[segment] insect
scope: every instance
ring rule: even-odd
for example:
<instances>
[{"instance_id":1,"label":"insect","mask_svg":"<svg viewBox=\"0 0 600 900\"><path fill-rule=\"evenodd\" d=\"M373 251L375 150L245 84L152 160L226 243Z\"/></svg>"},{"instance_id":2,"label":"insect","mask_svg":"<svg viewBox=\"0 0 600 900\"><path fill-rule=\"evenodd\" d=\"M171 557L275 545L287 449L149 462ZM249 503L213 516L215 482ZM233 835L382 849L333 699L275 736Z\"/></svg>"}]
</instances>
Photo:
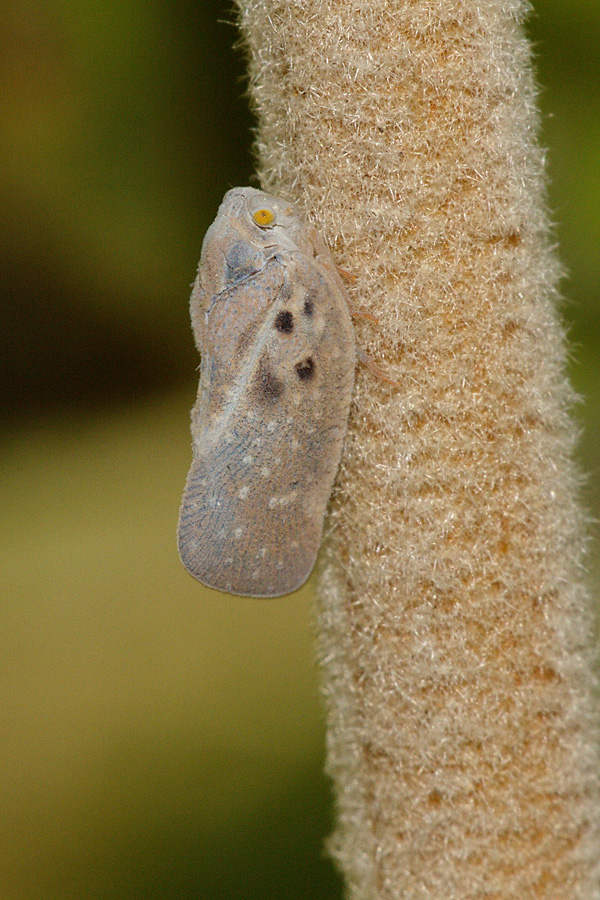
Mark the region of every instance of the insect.
<instances>
[{"instance_id":1,"label":"insect","mask_svg":"<svg viewBox=\"0 0 600 900\"><path fill-rule=\"evenodd\" d=\"M186 570L205 585L230 593L273 598L299 588L310 575L319 549L326 507L339 463L353 389L356 354L353 329L344 285L326 246L314 228L304 224L291 204L250 187L229 190L203 240L200 264L190 301L192 326L201 361L199 391L192 412L193 458L183 497L178 528L178 550Z\"/></svg>"}]
</instances>

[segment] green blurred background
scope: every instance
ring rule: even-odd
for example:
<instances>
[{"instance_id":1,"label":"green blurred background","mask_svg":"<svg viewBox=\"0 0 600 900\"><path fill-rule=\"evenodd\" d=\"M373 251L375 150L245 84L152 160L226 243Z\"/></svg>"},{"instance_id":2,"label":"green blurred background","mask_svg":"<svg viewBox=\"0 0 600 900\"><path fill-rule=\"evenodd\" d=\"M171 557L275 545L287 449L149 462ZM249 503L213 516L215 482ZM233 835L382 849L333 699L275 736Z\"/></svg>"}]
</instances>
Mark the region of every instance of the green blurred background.
<instances>
[{"instance_id":1,"label":"green blurred background","mask_svg":"<svg viewBox=\"0 0 600 900\"><path fill-rule=\"evenodd\" d=\"M204 591L184 573L175 551L175 524L190 456L189 411L195 394L197 361L186 308L202 237L225 190L251 178L250 119L243 96L242 58L231 49L236 36L228 3L161 0L17 0L4 6L0 20L0 250L3 266L1 385L3 529L0 568L2 667L0 698L0 891L1 900L65 900L235 897L239 900L341 898L341 884L320 848L331 823L329 786L321 773L324 736L313 647L310 589L283 600L252 601ZM600 4L595 0L539 0L529 26L538 58L544 142L550 149L551 196L563 262L571 275L563 287L572 341L571 375L585 402L575 411L585 430L580 455L590 477L585 496L594 516L600 516L599 317Z\"/></svg>"}]
</instances>

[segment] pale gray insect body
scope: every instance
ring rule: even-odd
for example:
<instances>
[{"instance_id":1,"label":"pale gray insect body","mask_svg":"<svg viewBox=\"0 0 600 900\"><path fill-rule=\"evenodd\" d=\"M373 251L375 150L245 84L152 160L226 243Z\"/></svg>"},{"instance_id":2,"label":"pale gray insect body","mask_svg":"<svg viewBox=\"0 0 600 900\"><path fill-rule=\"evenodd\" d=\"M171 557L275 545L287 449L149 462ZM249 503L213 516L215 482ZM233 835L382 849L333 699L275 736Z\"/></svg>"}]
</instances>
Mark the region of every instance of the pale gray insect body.
<instances>
[{"instance_id":1,"label":"pale gray insect body","mask_svg":"<svg viewBox=\"0 0 600 900\"><path fill-rule=\"evenodd\" d=\"M178 542L181 559L188 572L205 585L232 593L261 597L281 596L300 587L312 571L321 540L324 515L341 454L353 388L355 361L354 333L344 287L327 248L314 229L304 225L291 204L249 187L229 190L204 238L198 274L191 296L191 317L196 344L201 355L201 372L197 400L192 412L193 459L180 510Z\"/></svg>"}]
</instances>

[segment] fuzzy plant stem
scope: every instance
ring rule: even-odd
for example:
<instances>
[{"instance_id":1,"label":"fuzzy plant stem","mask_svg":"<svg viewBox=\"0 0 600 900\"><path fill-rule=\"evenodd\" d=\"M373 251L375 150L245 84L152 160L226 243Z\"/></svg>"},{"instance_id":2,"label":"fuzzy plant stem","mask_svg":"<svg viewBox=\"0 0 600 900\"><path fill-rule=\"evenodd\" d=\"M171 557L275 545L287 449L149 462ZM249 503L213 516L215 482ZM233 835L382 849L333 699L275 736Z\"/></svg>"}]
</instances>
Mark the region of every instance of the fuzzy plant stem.
<instances>
[{"instance_id":1,"label":"fuzzy plant stem","mask_svg":"<svg viewBox=\"0 0 600 900\"><path fill-rule=\"evenodd\" d=\"M556 311L558 270L549 231L530 50L521 27L528 5L520 0L238 0L241 30L249 55L251 97L258 117L256 144L261 187L296 202L327 239L338 264L355 278L348 286L353 305L376 314L379 322L357 322L357 343L399 382L395 387L360 367L346 445L332 506L329 541L318 587L320 645L328 712L327 765L336 791L337 827L329 845L354 900L580 900L599 898L600 808L590 605L583 566L585 523L576 500L578 477L571 459L576 432L568 414L573 398L566 379L563 335Z\"/></svg>"}]
</instances>

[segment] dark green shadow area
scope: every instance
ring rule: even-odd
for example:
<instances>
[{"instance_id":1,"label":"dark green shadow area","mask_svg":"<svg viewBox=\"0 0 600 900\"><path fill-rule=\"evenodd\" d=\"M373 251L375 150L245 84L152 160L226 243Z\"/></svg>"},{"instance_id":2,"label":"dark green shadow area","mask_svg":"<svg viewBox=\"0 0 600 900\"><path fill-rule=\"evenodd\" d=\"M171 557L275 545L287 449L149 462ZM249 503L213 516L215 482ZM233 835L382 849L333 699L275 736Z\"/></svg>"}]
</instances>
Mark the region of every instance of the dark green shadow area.
<instances>
[{"instance_id":1,"label":"dark green shadow area","mask_svg":"<svg viewBox=\"0 0 600 900\"><path fill-rule=\"evenodd\" d=\"M5 339L0 357L0 423L14 424L43 412L92 409L162 392L193 377L197 359L190 331L187 304L200 253L201 240L226 189L251 179L251 118L246 101L243 56L232 48L237 36L229 3L186 3L123 0L119 3L24 0L6 9L0 28L4 62L0 75L3 95L0 177L2 294L0 330Z\"/></svg>"},{"instance_id":2,"label":"dark green shadow area","mask_svg":"<svg viewBox=\"0 0 600 900\"><path fill-rule=\"evenodd\" d=\"M342 884L323 849L323 842L331 827L331 792L317 762L296 775L284 764L217 753L205 747L194 746L179 738L172 758L165 758L156 747L111 761L104 778L96 776L92 795L74 798L75 809L67 812L68 798L62 797L64 821L50 842L22 876L23 895L78 900L212 900L216 897L240 900L303 900L307 897L336 900L342 897Z\"/></svg>"},{"instance_id":3,"label":"dark green shadow area","mask_svg":"<svg viewBox=\"0 0 600 900\"><path fill-rule=\"evenodd\" d=\"M210 900L215 897L235 898L239 900L303 900L307 897L335 900L342 897L342 885L331 862L324 856L323 841L330 828L331 794L320 771L316 768L291 784L285 793L263 799L259 807L227 825L212 826L192 810L157 808L153 822L142 823L139 832L130 834L131 846L125 840L121 848L122 858L117 863L123 882L123 893L111 896L127 898Z\"/></svg>"}]
</instances>

